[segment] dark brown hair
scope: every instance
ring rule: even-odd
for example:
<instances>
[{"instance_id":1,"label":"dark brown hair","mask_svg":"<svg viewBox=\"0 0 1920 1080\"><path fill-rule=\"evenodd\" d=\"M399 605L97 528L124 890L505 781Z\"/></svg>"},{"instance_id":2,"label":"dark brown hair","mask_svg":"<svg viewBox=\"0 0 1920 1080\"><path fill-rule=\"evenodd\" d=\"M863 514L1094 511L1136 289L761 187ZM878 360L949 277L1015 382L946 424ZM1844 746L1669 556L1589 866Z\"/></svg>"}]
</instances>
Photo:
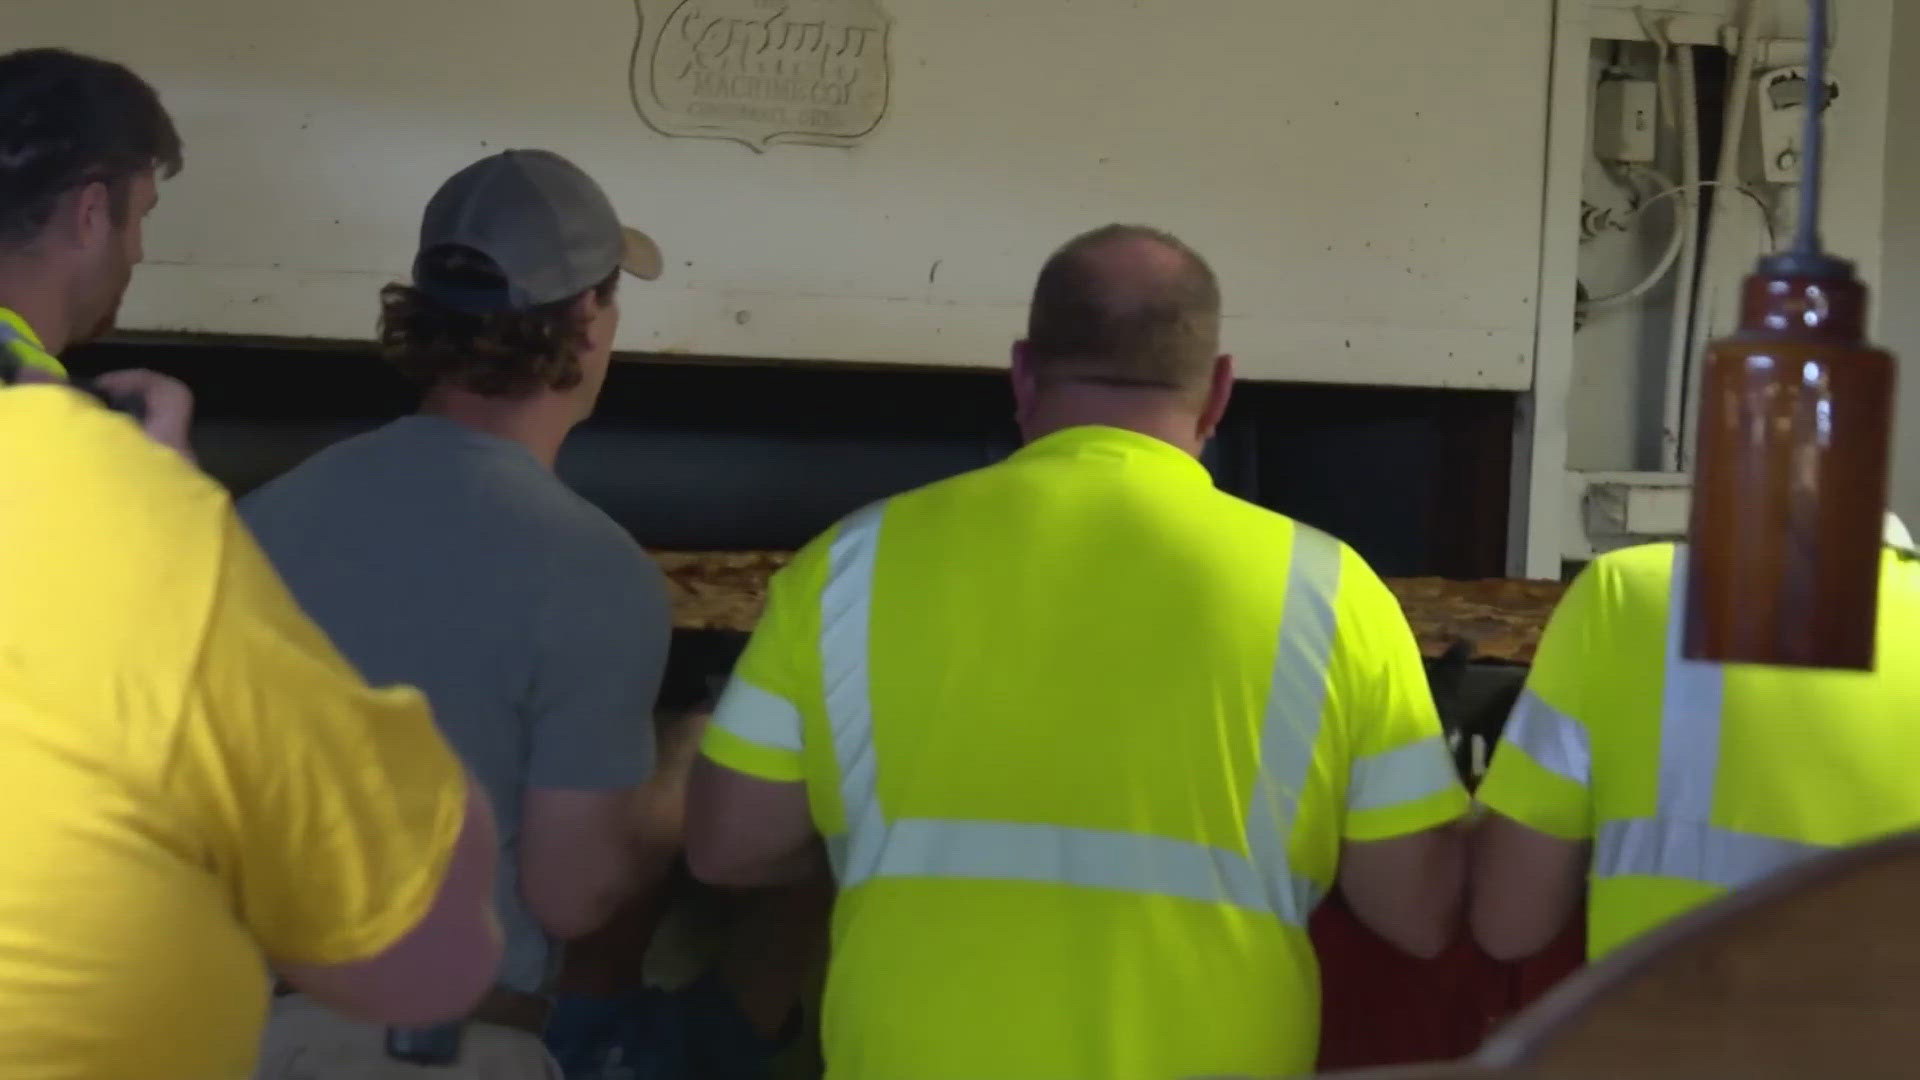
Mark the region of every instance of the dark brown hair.
<instances>
[{"instance_id":1,"label":"dark brown hair","mask_svg":"<svg viewBox=\"0 0 1920 1080\"><path fill-rule=\"evenodd\" d=\"M575 309L579 296L524 310L475 315L445 305L415 287L397 284L384 288L378 336L382 354L403 374L424 385L448 384L488 397L524 398L545 388L563 392L579 385L583 376L579 358L587 346L587 328ZM505 290L505 283L492 261L472 249L452 247L427 253L417 271L464 290ZM592 291L603 304L613 300L620 276L618 269Z\"/></svg>"},{"instance_id":2,"label":"dark brown hair","mask_svg":"<svg viewBox=\"0 0 1920 1080\"><path fill-rule=\"evenodd\" d=\"M1043 378L1189 391L1206 386L1219 352L1221 297L1215 274L1199 254L1171 234L1147 226L1113 224L1077 237L1054 254L1040 273L1031 305L1027 351L1035 372ZM1097 257L1102 250L1115 245L1143 241L1159 245L1178 256L1178 269L1172 273L1118 272Z\"/></svg>"},{"instance_id":3,"label":"dark brown hair","mask_svg":"<svg viewBox=\"0 0 1920 1080\"><path fill-rule=\"evenodd\" d=\"M167 178L179 172L183 162L182 144L175 126L151 86L122 65L58 49L37 48L0 55L0 243L25 243L41 235L63 195L91 183L106 184L116 225L127 219L132 180L154 169Z\"/></svg>"}]
</instances>

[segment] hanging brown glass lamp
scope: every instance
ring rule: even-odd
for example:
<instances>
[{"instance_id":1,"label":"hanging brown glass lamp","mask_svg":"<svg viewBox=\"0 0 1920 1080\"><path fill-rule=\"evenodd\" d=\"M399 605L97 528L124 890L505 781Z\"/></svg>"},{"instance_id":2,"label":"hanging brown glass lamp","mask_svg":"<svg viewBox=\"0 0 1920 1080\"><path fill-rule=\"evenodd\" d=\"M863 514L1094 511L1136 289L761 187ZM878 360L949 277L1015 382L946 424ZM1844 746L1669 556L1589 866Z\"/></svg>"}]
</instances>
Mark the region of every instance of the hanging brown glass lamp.
<instances>
[{"instance_id":1,"label":"hanging brown glass lamp","mask_svg":"<svg viewBox=\"0 0 1920 1080\"><path fill-rule=\"evenodd\" d=\"M1801 205L1792 250L1763 258L1744 286L1738 331L1708 347L1702 378L1689 550L1684 655L1691 660L1853 670L1872 670L1895 399L1896 361L1866 340L1868 293L1850 263L1823 252L1819 232L1828 31L1827 0L1813 0Z\"/></svg>"}]
</instances>

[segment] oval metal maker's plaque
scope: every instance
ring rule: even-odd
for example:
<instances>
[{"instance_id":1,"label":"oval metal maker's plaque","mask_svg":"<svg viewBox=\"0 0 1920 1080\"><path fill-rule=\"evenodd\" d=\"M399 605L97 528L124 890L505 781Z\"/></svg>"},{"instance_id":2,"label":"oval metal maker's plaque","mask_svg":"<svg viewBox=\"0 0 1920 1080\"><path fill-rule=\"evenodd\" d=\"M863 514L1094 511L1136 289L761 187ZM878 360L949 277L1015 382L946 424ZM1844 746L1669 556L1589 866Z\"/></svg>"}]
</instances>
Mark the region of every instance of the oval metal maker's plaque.
<instances>
[{"instance_id":1,"label":"oval metal maker's plaque","mask_svg":"<svg viewBox=\"0 0 1920 1080\"><path fill-rule=\"evenodd\" d=\"M890 91L889 20L879 0L637 0L641 29L633 55L631 82L635 107L648 125L663 135L727 139L742 142L758 152L775 143L854 146L875 130L887 112Z\"/></svg>"}]
</instances>

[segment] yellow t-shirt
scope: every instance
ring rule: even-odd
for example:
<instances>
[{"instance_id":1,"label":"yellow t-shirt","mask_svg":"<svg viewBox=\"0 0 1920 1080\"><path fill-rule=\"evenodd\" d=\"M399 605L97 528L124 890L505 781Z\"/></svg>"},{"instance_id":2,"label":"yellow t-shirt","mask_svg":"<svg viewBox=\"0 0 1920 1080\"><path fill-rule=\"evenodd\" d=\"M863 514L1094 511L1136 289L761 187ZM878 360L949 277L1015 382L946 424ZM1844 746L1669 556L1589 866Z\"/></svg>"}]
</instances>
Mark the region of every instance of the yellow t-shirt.
<instances>
[{"instance_id":1,"label":"yellow t-shirt","mask_svg":"<svg viewBox=\"0 0 1920 1080\"><path fill-rule=\"evenodd\" d=\"M342 964L376 956L416 924L431 904L463 820L466 779L417 692L369 690L293 603L217 485L123 419L63 386L0 390L0 820L0 1076L10 1080L240 1080L251 1072L271 986L266 961Z\"/></svg>"},{"instance_id":2,"label":"yellow t-shirt","mask_svg":"<svg viewBox=\"0 0 1920 1080\"><path fill-rule=\"evenodd\" d=\"M759 779L806 782L815 824L832 846L849 844L848 787L871 784L879 810L859 825L884 837L881 870L861 882L858 835L842 862L823 1029L830 1076L859 1080L1287 1075L1310 1071L1318 1045L1318 976L1304 916L1335 879L1341 841L1391 839L1457 818L1468 804L1445 749L1416 644L1396 600L1356 553L1328 537L1218 491L1195 459L1143 434L1086 426L1039 440L1004 463L892 499L813 543L773 582L768 609L705 736L707 757ZM1278 843L1300 899L1279 915L1233 891L1262 813L1285 822ZM833 719L871 714L871 752L844 746ZM870 564L848 554L855 535L878 529ZM846 584L864 573L872 584L863 609ZM917 863L907 872L885 872L891 859Z\"/></svg>"},{"instance_id":3,"label":"yellow t-shirt","mask_svg":"<svg viewBox=\"0 0 1920 1080\"><path fill-rule=\"evenodd\" d=\"M1739 665L1674 667L1669 660L1676 545L1662 543L1609 553L1591 563L1570 588L1549 623L1528 678L1527 689L1478 793L1487 807L1536 831L1569 840L1597 841L1589 907L1588 952L1598 958L1729 889L1705 876L1741 877L1809 850L1849 845L1920 825L1920 784L1914 781L1914 763L1920 760L1920 667L1910 660L1920 642L1920 561L1889 548L1883 552L1876 671L1867 674ZM1724 857L1696 877L1606 872L1607 835L1653 834L1648 821L1688 830ZM1671 737L1694 757L1682 776L1698 808L1677 813L1661 799L1663 739ZM1684 704L1669 680L1695 679L1710 674L1717 709Z\"/></svg>"}]
</instances>

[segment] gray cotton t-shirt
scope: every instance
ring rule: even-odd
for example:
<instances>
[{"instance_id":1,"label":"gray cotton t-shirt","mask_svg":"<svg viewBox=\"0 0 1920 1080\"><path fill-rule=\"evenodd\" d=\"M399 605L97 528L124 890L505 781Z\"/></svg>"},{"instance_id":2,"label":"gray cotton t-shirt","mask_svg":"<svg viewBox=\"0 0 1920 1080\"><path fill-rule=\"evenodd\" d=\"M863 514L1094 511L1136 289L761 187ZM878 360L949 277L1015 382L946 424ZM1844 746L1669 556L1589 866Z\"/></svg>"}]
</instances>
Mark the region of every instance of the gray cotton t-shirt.
<instances>
[{"instance_id":1,"label":"gray cotton t-shirt","mask_svg":"<svg viewBox=\"0 0 1920 1080\"><path fill-rule=\"evenodd\" d=\"M520 899L517 848L525 788L608 789L636 786L651 771L654 754L651 715L665 664L671 621L665 577L629 534L516 444L437 417L413 416L332 446L242 501L241 512L298 601L371 684L411 684L428 695L441 730L489 794L500 825L502 855L497 900L507 938L501 983L522 992L546 985L558 953Z\"/></svg>"}]
</instances>

